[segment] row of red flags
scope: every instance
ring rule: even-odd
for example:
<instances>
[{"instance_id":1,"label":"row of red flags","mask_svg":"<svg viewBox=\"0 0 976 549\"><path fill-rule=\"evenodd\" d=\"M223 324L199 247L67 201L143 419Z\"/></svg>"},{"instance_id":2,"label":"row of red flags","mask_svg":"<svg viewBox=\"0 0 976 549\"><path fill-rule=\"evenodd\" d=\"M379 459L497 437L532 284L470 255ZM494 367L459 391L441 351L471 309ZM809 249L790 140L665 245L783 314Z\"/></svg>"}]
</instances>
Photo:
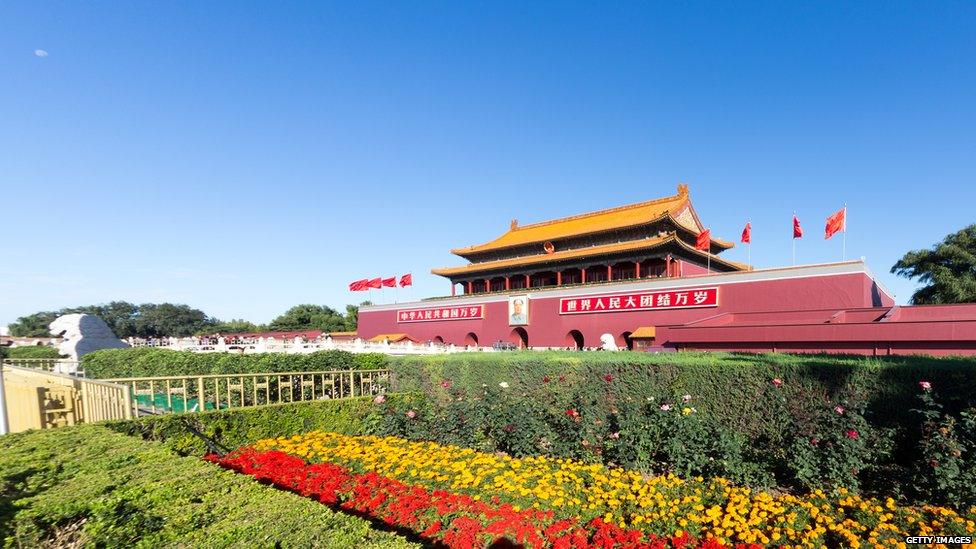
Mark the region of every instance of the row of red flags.
<instances>
[{"instance_id":1,"label":"row of red flags","mask_svg":"<svg viewBox=\"0 0 976 549\"><path fill-rule=\"evenodd\" d=\"M829 239L839 232L846 231L846 206L828 217L826 220L824 239ZM710 229L706 229L697 236L695 249L708 251L710 248L711 240ZM803 231L798 218L795 213L793 216L793 239L803 238ZM741 243L751 243L751 222L747 222L741 234Z\"/></svg>"},{"instance_id":2,"label":"row of red flags","mask_svg":"<svg viewBox=\"0 0 976 549\"><path fill-rule=\"evenodd\" d=\"M378 277L371 279L365 279L359 280L349 283L349 291L366 291L372 289L380 289L384 287L404 287L412 285L412 274L408 273L399 277L399 283L396 276L387 278Z\"/></svg>"}]
</instances>

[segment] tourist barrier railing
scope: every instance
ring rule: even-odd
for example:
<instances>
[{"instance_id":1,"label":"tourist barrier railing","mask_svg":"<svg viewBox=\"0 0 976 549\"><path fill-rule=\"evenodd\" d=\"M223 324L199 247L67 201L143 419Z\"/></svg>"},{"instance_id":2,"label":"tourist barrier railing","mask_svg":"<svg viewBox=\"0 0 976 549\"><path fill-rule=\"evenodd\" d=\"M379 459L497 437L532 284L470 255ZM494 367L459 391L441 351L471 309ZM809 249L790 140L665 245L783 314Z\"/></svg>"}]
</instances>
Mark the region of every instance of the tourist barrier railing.
<instances>
[{"instance_id":1,"label":"tourist barrier railing","mask_svg":"<svg viewBox=\"0 0 976 549\"><path fill-rule=\"evenodd\" d=\"M151 414L180 413L219 409L226 409L296 402L346 398L377 395L390 387L391 377L389 369L351 370L271 373L191 375L180 376L112 378L105 381L127 386L133 396L132 406L135 414Z\"/></svg>"},{"instance_id":2,"label":"tourist barrier railing","mask_svg":"<svg viewBox=\"0 0 976 549\"><path fill-rule=\"evenodd\" d=\"M0 433L46 428L117 419L128 419L133 416L134 410L129 387L111 383L44 371L36 368L25 368L4 363L0 365L0 403L5 413L0 415Z\"/></svg>"}]
</instances>

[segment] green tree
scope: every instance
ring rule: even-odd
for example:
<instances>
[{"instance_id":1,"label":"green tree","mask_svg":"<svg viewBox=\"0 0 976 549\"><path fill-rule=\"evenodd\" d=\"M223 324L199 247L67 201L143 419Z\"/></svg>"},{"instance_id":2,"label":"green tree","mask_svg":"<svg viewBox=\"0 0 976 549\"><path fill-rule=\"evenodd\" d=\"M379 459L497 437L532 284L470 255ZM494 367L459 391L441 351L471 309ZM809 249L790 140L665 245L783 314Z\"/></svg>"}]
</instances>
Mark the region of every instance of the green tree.
<instances>
[{"instance_id":1,"label":"green tree","mask_svg":"<svg viewBox=\"0 0 976 549\"><path fill-rule=\"evenodd\" d=\"M934 304L976 302L976 223L948 236L931 249L910 251L891 268L891 272L910 279L917 279L925 285L914 293L911 300L913 304Z\"/></svg>"},{"instance_id":2,"label":"green tree","mask_svg":"<svg viewBox=\"0 0 976 549\"><path fill-rule=\"evenodd\" d=\"M291 308L283 314L272 320L268 327L272 331L321 330L329 332L338 331L345 331L347 327L347 320L345 316L330 307L326 306L307 304L301 304Z\"/></svg>"},{"instance_id":3,"label":"green tree","mask_svg":"<svg viewBox=\"0 0 976 549\"><path fill-rule=\"evenodd\" d=\"M9 327L11 335L18 337L46 337L51 335L48 326L51 322L59 316L58 311L43 311L18 318L16 322L11 323Z\"/></svg>"},{"instance_id":4,"label":"green tree","mask_svg":"<svg viewBox=\"0 0 976 549\"><path fill-rule=\"evenodd\" d=\"M198 333L201 334L210 334L219 333L223 334L244 333L253 333L266 331L267 327L263 325L258 325L243 319L232 319L228 321L218 321L206 329Z\"/></svg>"},{"instance_id":5,"label":"green tree","mask_svg":"<svg viewBox=\"0 0 976 549\"><path fill-rule=\"evenodd\" d=\"M346 305L345 326L346 331L356 331L358 324L358 312L360 307L373 304L369 301L364 301L357 305Z\"/></svg>"},{"instance_id":6,"label":"green tree","mask_svg":"<svg viewBox=\"0 0 976 549\"><path fill-rule=\"evenodd\" d=\"M136 334L140 337L153 337L174 336L179 337L188 336L210 328L215 323L202 311L182 304L178 305L167 303L160 304L144 304L139 306L138 312L134 320Z\"/></svg>"},{"instance_id":7,"label":"green tree","mask_svg":"<svg viewBox=\"0 0 976 549\"><path fill-rule=\"evenodd\" d=\"M184 336L207 330L207 326L214 324L215 320L208 317L204 312L185 305L177 305L168 303L135 305L124 301L114 301L107 304L103 304L63 308L57 311L43 311L22 317L10 325L11 334L20 337L43 337L51 335L47 326L59 316L77 313L90 314L103 319L115 335L121 338L138 337Z\"/></svg>"}]
</instances>

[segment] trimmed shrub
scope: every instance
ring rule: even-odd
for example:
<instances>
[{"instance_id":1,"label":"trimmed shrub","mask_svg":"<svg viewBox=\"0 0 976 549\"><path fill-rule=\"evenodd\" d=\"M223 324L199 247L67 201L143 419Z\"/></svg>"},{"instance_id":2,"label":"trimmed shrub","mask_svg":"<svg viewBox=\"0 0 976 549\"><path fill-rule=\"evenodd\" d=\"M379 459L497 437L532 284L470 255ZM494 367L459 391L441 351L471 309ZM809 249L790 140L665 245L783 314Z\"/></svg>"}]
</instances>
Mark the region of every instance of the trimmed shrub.
<instances>
[{"instance_id":1,"label":"trimmed shrub","mask_svg":"<svg viewBox=\"0 0 976 549\"><path fill-rule=\"evenodd\" d=\"M55 359L60 358L60 354L56 348L47 346L20 346L18 347L5 348L4 353L6 355L2 358L19 359Z\"/></svg>"},{"instance_id":2,"label":"trimmed shrub","mask_svg":"<svg viewBox=\"0 0 976 549\"><path fill-rule=\"evenodd\" d=\"M0 539L6 547L70 546L217 547L405 547L414 545L396 535L372 529L369 521L335 512L313 500L265 486L194 457L178 457L157 444L145 442L91 424L82 426L27 432L0 437Z\"/></svg>"},{"instance_id":3,"label":"trimmed shrub","mask_svg":"<svg viewBox=\"0 0 976 549\"><path fill-rule=\"evenodd\" d=\"M206 443L192 432L191 428L211 439L223 449L230 450L253 443L260 439L296 435L315 430L331 431L346 434L373 434L381 420L381 409L370 397L329 401L317 401L181 415L177 414L145 417L133 420L109 422L103 424L109 429L159 442L179 454L201 456L208 451ZM383 398L389 403L408 402L416 398L409 395L388 395Z\"/></svg>"},{"instance_id":4,"label":"trimmed shrub","mask_svg":"<svg viewBox=\"0 0 976 549\"><path fill-rule=\"evenodd\" d=\"M314 352L309 354L264 353L258 354L214 353L199 353L152 348L119 349L101 350L82 357L83 368L88 377L99 379L129 377L173 376L186 375L292 372L361 369L381 369L386 367L386 356L373 354L355 354L339 350Z\"/></svg>"}]
</instances>

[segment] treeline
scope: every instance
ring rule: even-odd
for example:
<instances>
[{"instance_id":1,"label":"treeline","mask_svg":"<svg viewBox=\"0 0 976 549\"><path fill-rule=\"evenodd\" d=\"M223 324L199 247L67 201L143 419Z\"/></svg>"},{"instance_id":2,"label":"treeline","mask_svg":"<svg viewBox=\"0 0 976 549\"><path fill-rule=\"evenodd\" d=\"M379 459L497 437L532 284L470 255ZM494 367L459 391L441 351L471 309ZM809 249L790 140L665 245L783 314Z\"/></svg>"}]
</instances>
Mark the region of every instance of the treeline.
<instances>
[{"instance_id":1,"label":"treeline","mask_svg":"<svg viewBox=\"0 0 976 549\"><path fill-rule=\"evenodd\" d=\"M167 303L146 303L138 305L124 301L115 301L110 303L66 308L54 311L43 311L21 317L9 326L11 335L19 337L45 337L50 335L48 325L59 316L77 313L91 314L104 320L116 335L121 338L135 337L139 338L182 337L201 334L307 330L340 331L356 331L359 305L347 305L344 313L327 306L306 304L296 305L266 324L257 324L241 319L222 321L188 305Z\"/></svg>"}]
</instances>

